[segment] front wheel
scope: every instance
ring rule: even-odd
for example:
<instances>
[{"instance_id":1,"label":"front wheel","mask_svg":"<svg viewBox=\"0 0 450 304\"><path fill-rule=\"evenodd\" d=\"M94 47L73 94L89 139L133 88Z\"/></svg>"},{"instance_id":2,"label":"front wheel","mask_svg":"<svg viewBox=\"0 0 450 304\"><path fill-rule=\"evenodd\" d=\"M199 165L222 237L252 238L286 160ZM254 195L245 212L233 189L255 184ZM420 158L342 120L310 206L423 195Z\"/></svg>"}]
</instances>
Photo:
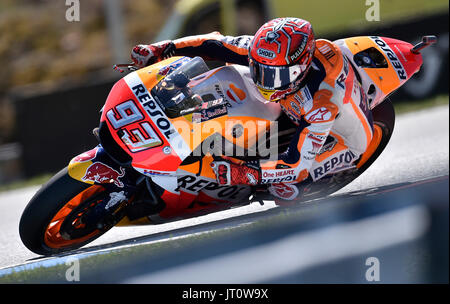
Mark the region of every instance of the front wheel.
<instances>
[{"instance_id":1,"label":"front wheel","mask_svg":"<svg viewBox=\"0 0 450 304\"><path fill-rule=\"evenodd\" d=\"M110 193L105 186L86 184L70 177L66 168L58 173L37 192L26 207L22 215L19 226L20 237L26 247L37 254L50 255L78 248L96 239L115 225L125 214L123 208L126 202L122 202L111 208L105 208L106 203L111 199Z\"/></svg>"}]
</instances>

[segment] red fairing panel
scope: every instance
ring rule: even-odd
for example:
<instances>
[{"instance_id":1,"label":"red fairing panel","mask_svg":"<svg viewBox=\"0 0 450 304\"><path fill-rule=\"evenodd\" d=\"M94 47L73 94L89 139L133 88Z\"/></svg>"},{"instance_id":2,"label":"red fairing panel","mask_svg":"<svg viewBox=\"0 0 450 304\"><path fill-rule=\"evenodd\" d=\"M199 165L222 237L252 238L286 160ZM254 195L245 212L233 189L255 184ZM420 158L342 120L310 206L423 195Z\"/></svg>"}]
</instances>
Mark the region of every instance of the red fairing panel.
<instances>
[{"instance_id":1,"label":"red fairing panel","mask_svg":"<svg viewBox=\"0 0 450 304\"><path fill-rule=\"evenodd\" d=\"M418 72L423 62L422 55L420 54L415 54L411 52L412 44L400 40L389 38L383 37L383 40L388 44L391 49L396 55L400 61L404 68L407 74L407 80L411 77L417 72Z\"/></svg>"},{"instance_id":2,"label":"red fairing panel","mask_svg":"<svg viewBox=\"0 0 450 304\"><path fill-rule=\"evenodd\" d=\"M170 172L176 171L182 160L170 145L168 138L175 137L174 133L165 132L161 131L149 115L149 109L145 102L152 100L146 91L146 95L139 100L124 78L118 81L113 87L108 97L102 114L101 121L106 121L114 139L133 159L132 164L140 168ZM164 126L171 123L162 111L158 111L164 121ZM169 132L176 132L174 129Z\"/></svg>"}]
</instances>

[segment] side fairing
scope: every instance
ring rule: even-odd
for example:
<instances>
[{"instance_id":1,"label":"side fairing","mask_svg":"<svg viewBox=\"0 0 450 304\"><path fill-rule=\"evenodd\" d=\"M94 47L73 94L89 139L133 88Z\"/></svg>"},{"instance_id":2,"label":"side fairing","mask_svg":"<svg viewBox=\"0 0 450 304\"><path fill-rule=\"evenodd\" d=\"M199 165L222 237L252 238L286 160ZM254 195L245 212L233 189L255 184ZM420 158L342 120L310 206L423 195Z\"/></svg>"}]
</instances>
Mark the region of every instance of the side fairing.
<instances>
[{"instance_id":1,"label":"side fairing","mask_svg":"<svg viewBox=\"0 0 450 304\"><path fill-rule=\"evenodd\" d=\"M410 51L413 45L400 40L390 38L375 36L361 36L341 39L334 42L341 49L343 53L349 60L358 73L361 78L363 89L371 100L370 107L373 108L384 100L390 94L396 90L405 83L410 78L419 71L422 64L422 58L420 54L414 54ZM371 67L362 65L355 60L356 56L370 49L374 49L384 58L383 65L376 67ZM371 60L367 58L362 59L366 59L369 64Z\"/></svg>"}]
</instances>

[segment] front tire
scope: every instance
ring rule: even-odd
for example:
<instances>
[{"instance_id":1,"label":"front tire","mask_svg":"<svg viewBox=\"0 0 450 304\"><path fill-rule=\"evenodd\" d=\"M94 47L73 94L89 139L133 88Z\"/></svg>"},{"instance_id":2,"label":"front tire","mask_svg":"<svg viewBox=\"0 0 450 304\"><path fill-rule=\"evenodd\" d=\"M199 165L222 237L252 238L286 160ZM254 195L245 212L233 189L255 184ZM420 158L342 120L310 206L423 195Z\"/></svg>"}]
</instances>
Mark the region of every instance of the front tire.
<instances>
[{"instance_id":1,"label":"front tire","mask_svg":"<svg viewBox=\"0 0 450 304\"><path fill-rule=\"evenodd\" d=\"M83 216L92 211L95 207L105 201L109 196L104 186L96 185L92 185L78 181L69 176L67 167L58 173L50 180L35 194L26 207L20 220L19 229L19 233L22 241L28 249L38 254L45 255L49 255L79 248L97 238L114 226L122 217L119 216L113 223L99 227L83 222Z\"/></svg>"}]
</instances>

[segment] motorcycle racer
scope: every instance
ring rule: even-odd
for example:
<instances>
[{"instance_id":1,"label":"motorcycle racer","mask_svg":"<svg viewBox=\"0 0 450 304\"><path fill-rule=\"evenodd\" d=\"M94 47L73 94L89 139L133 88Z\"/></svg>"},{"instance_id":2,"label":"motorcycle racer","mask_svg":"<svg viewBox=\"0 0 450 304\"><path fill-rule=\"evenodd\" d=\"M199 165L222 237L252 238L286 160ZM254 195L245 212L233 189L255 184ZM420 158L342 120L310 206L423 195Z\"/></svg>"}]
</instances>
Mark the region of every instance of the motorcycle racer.
<instances>
[{"instance_id":1,"label":"motorcycle racer","mask_svg":"<svg viewBox=\"0 0 450 304\"><path fill-rule=\"evenodd\" d=\"M324 39L315 39L311 24L307 21L297 18L278 18L265 23L254 36L246 35L235 37L222 35L218 32L202 35L193 36L147 45L140 44L133 47L131 57L137 66L142 67L159 61L171 56L199 56L207 60L214 60L249 66L251 77L262 96L269 102L278 102L285 113L298 127L287 150L279 155L277 160L263 160L248 162L239 161L228 157L212 163L219 185L248 185L269 184L268 190L281 202L299 198L302 191L301 185L318 180L330 173L350 168L353 164L367 148L373 136L372 116L366 96L352 66L336 44Z\"/></svg>"}]
</instances>

